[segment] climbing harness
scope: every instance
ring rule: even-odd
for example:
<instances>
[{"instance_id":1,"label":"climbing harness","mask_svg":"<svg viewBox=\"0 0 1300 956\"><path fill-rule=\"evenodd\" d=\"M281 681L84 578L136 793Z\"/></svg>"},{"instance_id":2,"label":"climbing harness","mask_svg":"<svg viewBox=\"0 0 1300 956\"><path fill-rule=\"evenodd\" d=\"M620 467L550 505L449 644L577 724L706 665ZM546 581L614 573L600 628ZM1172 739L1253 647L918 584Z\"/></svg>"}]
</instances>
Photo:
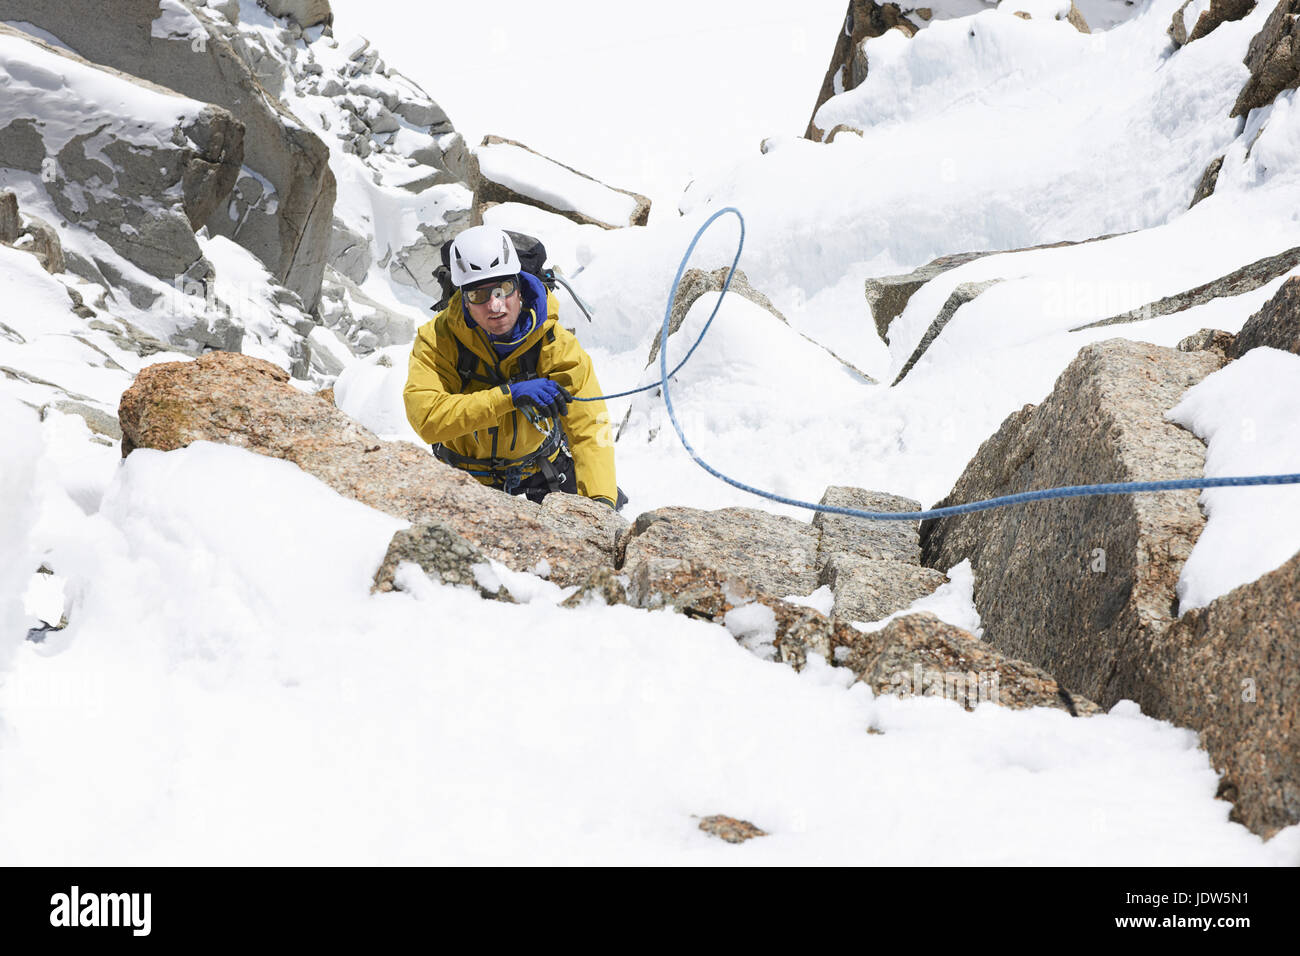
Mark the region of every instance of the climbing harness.
<instances>
[{"instance_id":1,"label":"climbing harness","mask_svg":"<svg viewBox=\"0 0 1300 956\"><path fill-rule=\"evenodd\" d=\"M478 477L486 477L496 486L511 494L528 475L541 471L551 491L559 491L565 477L557 469L554 461L561 452L568 453L564 434L557 421L531 408L518 409L533 426L546 437L540 447L527 455L516 458L497 457L481 458L461 455L440 444L432 445L433 454L440 460ZM490 364L483 360L457 338L457 373L464 389L472 380L494 387L508 388L511 383L535 378L541 350L544 345L555 340L555 332L551 329L519 357L516 375L507 378ZM486 374L477 371L481 364Z\"/></svg>"},{"instance_id":2,"label":"climbing harness","mask_svg":"<svg viewBox=\"0 0 1300 956\"><path fill-rule=\"evenodd\" d=\"M669 417L679 440L696 464L715 477L739 489L779 503L820 512L874 520L923 520L948 517L1036 501L1085 496L1129 494L1188 489L1294 484L1300 484L1300 474L1189 478L1158 481L1124 482L1059 487L1032 491L939 508L907 512L879 512L807 502L762 490L725 475L703 460L688 441L676 416L669 388L669 379L685 365L707 333L727 292L743 248L745 229L743 215L733 207L725 207L712 215L697 230L680 263L673 281L661 328L659 355L660 376L658 381L642 387L613 394L586 398L575 396L574 401L595 401L623 397L656 388L661 388ZM729 214L735 216L740 223L740 235L735 256L720 295L699 335L685 356L670 373L667 368L666 357L672 307L688 261L705 231L719 218Z\"/></svg>"}]
</instances>

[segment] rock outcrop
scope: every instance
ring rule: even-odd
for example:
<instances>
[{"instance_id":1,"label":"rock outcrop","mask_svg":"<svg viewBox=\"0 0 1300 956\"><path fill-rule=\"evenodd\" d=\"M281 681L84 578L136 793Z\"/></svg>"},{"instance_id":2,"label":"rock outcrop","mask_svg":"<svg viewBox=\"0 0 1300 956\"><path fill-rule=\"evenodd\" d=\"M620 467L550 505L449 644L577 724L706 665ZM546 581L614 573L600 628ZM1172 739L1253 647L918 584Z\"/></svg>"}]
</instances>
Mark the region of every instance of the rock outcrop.
<instances>
[{"instance_id":1,"label":"rock outcrop","mask_svg":"<svg viewBox=\"0 0 1300 956\"><path fill-rule=\"evenodd\" d=\"M1233 817L1266 839L1282 827L1300 823L1300 557L1299 553L1277 569L1183 616L1152 645L1147 663L1152 673L1152 691L1142 707L1151 715L1197 731L1215 767L1223 773L1219 794L1235 803Z\"/></svg>"},{"instance_id":2,"label":"rock outcrop","mask_svg":"<svg viewBox=\"0 0 1300 956\"><path fill-rule=\"evenodd\" d=\"M811 523L818 532L817 560L819 568L836 555L842 554L865 559L919 565L921 561L917 521L873 521L827 512L816 512ZM894 513L921 511L920 502L900 496L848 486L830 486L824 493L818 504L855 510Z\"/></svg>"},{"instance_id":3,"label":"rock outcrop","mask_svg":"<svg viewBox=\"0 0 1300 956\"><path fill-rule=\"evenodd\" d=\"M1187 310L1219 298L1241 295L1263 286L1300 265L1300 245L1248 264L1226 275L1193 288L1144 305L1115 316L1087 323L1070 329L1075 331L1148 320L1157 317Z\"/></svg>"},{"instance_id":4,"label":"rock outcrop","mask_svg":"<svg viewBox=\"0 0 1300 956\"><path fill-rule=\"evenodd\" d=\"M545 560L551 579L561 584L584 582L596 569L613 565L613 541L604 551L590 543L590 526L583 522L568 535L557 532L557 519L540 520L536 504L484 487L465 473L436 461L428 452L407 442L383 442L332 406L291 386L285 371L265 361L234 353L210 352L191 362L162 363L145 368L123 395L119 410L124 457L138 447L171 450L202 440L225 443L292 462L343 495L415 524L439 520L478 550L515 570L535 570Z\"/></svg>"},{"instance_id":5,"label":"rock outcrop","mask_svg":"<svg viewBox=\"0 0 1300 956\"><path fill-rule=\"evenodd\" d=\"M819 533L817 559L819 584L830 587L834 596L832 616L843 620L872 622L902 610L948 581L944 573L921 566L918 526L916 521L876 521L817 511L811 523ZM921 510L919 501L848 486L833 486L827 489L819 504L869 511L900 513Z\"/></svg>"},{"instance_id":6,"label":"rock outcrop","mask_svg":"<svg viewBox=\"0 0 1300 956\"><path fill-rule=\"evenodd\" d=\"M758 590L777 597L808 594L817 588L817 531L809 524L750 508L726 508L711 512L687 507L667 507L639 515L620 543L622 572L635 576L639 565L657 558L688 560L723 571L745 581Z\"/></svg>"},{"instance_id":7,"label":"rock outcrop","mask_svg":"<svg viewBox=\"0 0 1300 956\"><path fill-rule=\"evenodd\" d=\"M839 665L848 668L877 693L904 696L935 696L956 701L969 711L984 700L1012 709L1044 707L1066 710L1073 716L1093 716L1101 711L1092 701L1071 693L1046 672L1023 661L1008 658L966 631L925 612L896 618L880 631L862 634L838 633L849 638L835 653Z\"/></svg>"},{"instance_id":8,"label":"rock outcrop","mask_svg":"<svg viewBox=\"0 0 1300 956\"><path fill-rule=\"evenodd\" d=\"M92 61L163 86L230 114L243 126L243 162L234 162L238 179L202 221L213 234L228 237L256 255L286 287L299 294L307 310L315 309L327 256L336 186L325 144L284 107L275 92L280 68L214 9L177 2L161 11L158 0L65 0L59 3L32 4L23 0L0 0L0 19L28 22L54 35ZM200 152L234 147L224 127L193 138ZM98 164L75 144L67 160L92 176ZM186 271L175 267L182 255L158 266L171 271L168 280ZM171 233L152 243L160 257L171 244Z\"/></svg>"},{"instance_id":9,"label":"rock outcrop","mask_svg":"<svg viewBox=\"0 0 1300 956\"><path fill-rule=\"evenodd\" d=\"M22 224L16 195L11 192L0 192L0 243L11 245L16 242L22 232Z\"/></svg>"},{"instance_id":10,"label":"rock outcrop","mask_svg":"<svg viewBox=\"0 0 1300 956\"><path fill-rule=\"evenodd\" d=\"M888 330L890 325L905 309L912 295L930 280L956 267L994 253L972 252L941 257L906 274L868 278L865 283L865 294L868 308L877 332L882 341L889 343Z\"/></svg>"},{"instance_id":11,"label":"rock outcrop","mask_svg":"<svg viewBox=\"0 0 1300 956\"><path fill-rule=\"evenodd\" d=\"M395 312L367 295L355 282L327 267L318 312L324 325L338 333L347 343L354 355L368 355L377 349L413 341L416 322L409 316Z\"/></svg>"},{"instance_id":12,"label":"rock outcrop","mask_svg":"<svg viewBox=\"0 0 1300 956\"><path fill-rule=\"evenodd\" d=\"M1229 358L1238 358L1253 348L1265 346L1300 354L1300 277L1292 277L1284 282L1278 291L1261 309L1251 316L1233 340L1228 352Z\"/></svg>"},{"instance_id":13,"label":"rock outcrop","mask_svg":"<svg viewBox=\"0 0 1300 956\"><path fill-rule=\"evenodd\" d=\"M1212 195L1217 185L1217 181L1220 174L1225 156L1221 155L1210 162L1204 170L1195 190L1189 208Z\"/></svg>"},{"instance_id":14,"label":"rock outcrop","mask_svg":"<svg viewBox=\"0 0 1300 956\"><path fill-rule=\"evenodd\" d=\"M726 625L748 648L801 671L813 653L837 666L847 667L876 694L943 697L957 702L970 711L983 701L1015 709L1041 706L1065 710L1078 717L1098 713L1096 705L1063 689L1049 674L1025 662L1011 659L974 636L927 613L912 613L895 619L881 629L865 632L844 621L750 588L743 579L691 560L656 558L639 563L626 588L627 602L646 609L669 607L684 615Z\"/></svg>"},{"instance_id":15,"label":"rock outcrop","mask_svg":"<svg viewBox=\"0 0 1300 956\"><path fill-rule=\"evenodd\" d=\"M674 507L643 513L619 538L620 569L632 582L633 602L645 601L649 592L673 593L681 587L678 599L691 604L696 585L686 583L691 573L699 573L708 595L714 579L734 579L733 586L773 599L809 594L820 586L829 586L833 595L832 616L851 621L875 621L902 610L948 581L944 574L921 566L916 522L876 522L819 512L810 524L748 508L731 508L711 511ZM916 501L855 488L831 487L820 503L865 510L907 511L920 509ZM668 580L657 577L670 572Z\"/></svg>"},{"instance_id":16,"label":"rock outcrop","mask_svg":"<svg viewBox=\"0 0 1300 956\"><path fill-rule=\"evenodd\" d=\"M393 537L373 581L372 591L384 592L397 590L396 571L403 562L415 563L436 583L473 587L482 598L513 603L505 589L493 591L480 584L474 570L475 565L487 565L488 557L449 526L439 520L429 520L398 532Z\"/></svg>"},{"instance_id":17,"label":"rock outcrop","mask_svg":"<svg viewBox=\"0 0 1300 956\"><path fill-rule=\"evenodd\" d=\"M1229 360L1235 336L1223 330L1213 329L1201 329L1179 341L1176 347L1181 351L1189 352L1200 351L1211 351L1217 353L1223 361Z\"/></svg>"},{"instance_id":18,"label":"rock outcrop","mask_svg":"<svg viewBox=\"0 0 1300 956\"><path fill-rule=\"evenodd\" d=\"M831 59L804 135L808 139L821 142L825 132L816 126L816 115L821 106L834 95L857 88L865 79L867 74L866 58L860 47L865 39L882 36L888 29L897 29L909 36L915 35L916 26L906 19L900 6L895 3L878 4L872 0L850 0L843 25L831 55Z\"/></svg>"},{"instance_id":19,"label":"rock outcrop","mask_svg":"<svg viewBox=\"0 0 1300 956\"><path fill-rule=\"evenodd\" d=\"M579 171L543 155L516 141L490 135L471 153L469 183L474 192L474 224L481 224L483 207L495 203L518 202L559 215L581 224L592 224L608 229L647 224L651 204L649 198L630 191L609 186Z\"/></svg>"},{"instance_id":20,"label":"rock outcrop","mask_svg":"<svg viewBox=\"0 0 1300 956\"><path fill-rule=\"evenodd\" d=\"M1061 248L1113 238L1115 233L1077 241L1066 240L1015 249L960 253L940 257L905 274L867 278L864 289L869 311L877 333L883 342L889 343L889 326L906 308L913 294L931 280L953 269L973 261L990 256L1043 249Z\"/></svg>"},{"instance_id":21,"label":"rock outcrop","mask_svg":"<svg viewBox=\"0 0 1300 956\"><path fill-rule=\"evenodd\" d=\"M172 91L93 63L0 23L0 37L39 80L9 88L0 104L0 165L40 175L60 216L89 228L125 260L169 284L181 280L206 284L214 272L201 253L193 232L231 192L243 159L243 126L226 110L189 100ZM122 114L122 103L139 103L138 115ZM171 114L173 125L159 126L157 114Z\"/></svg>"},{"instance_id":22,"label":"rock outcrop","mask_svg":"<svg viewBox=\"0 0 1300 956\"><path fill-rule=\"evenodd\" d=\"M1168 33L1176 47L1180 47L1203 37L1225 22L1240 20L1249 14L1256 6L1256 0L1211 0L1192 23L1187 22L1188 9L1197 0L1187 0L1173 15Z\"/></svg>"},{"instance_id":23,"label":"rock outcrop","mask_svg":"<svg viewBox=\"0 0 1300 956\"><path fill-rule=\"evenodd\" d=\"M929 595L949 580L942 572L911 563L865 558L844 554L835 554L820 569L818 583L831 587L834 597L832 616L849 621L874 622L907 608L915 601Z\"/></svg>"},{"instance_id":24,"label":"rock outcrop","mask_svg":"<svg viewBox=\"0 0 1300 956\"><path fill-rule=\"evenodd\" d=\"M265 8L275 16L289 17L301 27L305 29L321 25L330 25L334 19L329 0L258 0Z\"/></svg>"},{"instance_id":25,"label":"rock outcrop","mask_svg":"<svg viewBox=\"0 0 1300 956\"><path fill-rule=\"evenodd\" d=\"M896 386L903 380L925 353L956 313L958 309L1003 280L997 278L985 281L960 283L950 295L891 385Z\"/></svg>"},{"instance_id":26,"label":"rock outcrop","mask_svg":"<svg viewBox=\"0 0 1300 956\"><path fill-rule=\"evenodd\" d=\"M1279 0L1259 32L1251 41L1244 62L1251 74L1238 96L1230 113L1231 117L1243 116L1253 109L1269 104L1284 90L1296 88L1300 81L1300 0Z\"/></svg>"},{"instance_id":27,"label":"rock outcrop","mask_svg":"<svg viewBox=\"0 0 1300 956\"><path fill-rule=\"evenodd\" d=\"M1044 668L1065 684L1107 707L1126 697L1142 702L1148 689L1146 666L1152 644L1171 624L1175 613L1177 578L1204 524L1195 490L1154 495L1127 495L1055 500L924 522L920 531L925 564L943 569L970 558L975 575L975 602L989 643L1002 652ZM1013 413L980 449L941 506L1044 488L1095 483L1200 476L1204 468L1204 446L1195 436L1163 419L1186 389L1220 367L1221 358L1211 352L1184 352L1121 339L1084 346L1043 404Z\"/></svg>"}]
</instances>

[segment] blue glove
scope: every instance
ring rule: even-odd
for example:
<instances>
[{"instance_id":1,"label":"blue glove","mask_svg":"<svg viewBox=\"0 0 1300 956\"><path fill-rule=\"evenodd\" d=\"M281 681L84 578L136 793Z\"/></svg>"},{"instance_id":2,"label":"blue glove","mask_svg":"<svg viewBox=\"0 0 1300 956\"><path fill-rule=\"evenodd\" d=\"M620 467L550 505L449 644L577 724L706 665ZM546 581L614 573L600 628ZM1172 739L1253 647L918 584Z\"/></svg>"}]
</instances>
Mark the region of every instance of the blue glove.
<instances>
[{"instance_id":1,"label":"blue glove","mask_svg":"<svg viewBox=\"0 0 1300 956\"><path fill-rule=\"evenodd\" d=\"M567 414L568 403L572 400L572 396L562 387L548 378L537 378L509 384L509 390L512 402L516 408L533 407L549 417L556 418Z\"/></svg>"}]
</instances>

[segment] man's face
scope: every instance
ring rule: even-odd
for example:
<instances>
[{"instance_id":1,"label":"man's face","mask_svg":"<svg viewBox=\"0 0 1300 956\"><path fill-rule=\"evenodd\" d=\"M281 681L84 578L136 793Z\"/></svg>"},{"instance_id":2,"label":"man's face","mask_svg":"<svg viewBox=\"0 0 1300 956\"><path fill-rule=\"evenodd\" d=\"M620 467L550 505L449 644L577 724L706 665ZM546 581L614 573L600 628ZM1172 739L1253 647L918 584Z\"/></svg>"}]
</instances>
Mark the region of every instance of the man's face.
<instances>
[{"instance_id":1,"label":"man's face","mask_svg":"<svg viewBox=\"0 0 1300 956\"><path fill-rule=\"evenodd\" d=\"M491 292L485 303L475 305L466 298L465 303L471 317L480 326L491 335L501 335L511 331L518 319L523 304L517 280L508 278L495 280L485 286ZM513 286L512 290L507 296L502 294L505 286Z\"/></svg>"}]
</instances>

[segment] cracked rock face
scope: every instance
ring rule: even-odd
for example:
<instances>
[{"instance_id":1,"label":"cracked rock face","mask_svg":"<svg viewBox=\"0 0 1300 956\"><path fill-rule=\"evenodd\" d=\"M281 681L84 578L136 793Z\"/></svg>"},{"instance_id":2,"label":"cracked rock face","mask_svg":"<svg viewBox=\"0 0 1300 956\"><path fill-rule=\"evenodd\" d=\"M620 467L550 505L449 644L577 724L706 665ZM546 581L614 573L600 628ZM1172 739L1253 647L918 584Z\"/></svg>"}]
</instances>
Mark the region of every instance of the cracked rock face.
<instances>
[{"instance_id":1,"label":"cracked rock face","mask_svg":"<svg viewBox=\"0 0 1300 956\"><path fill-rule=\"evenodd\" d=\"M1300 0L1279 0L1258 34L1251 41L1244 62L1251 75L1241 90L1230 114L1231 117L1244 116L1253 109L1270 104L1283 90L1294 89L1300 81Z\"/></svg>"},{"instance_id":2,"label":"cracked rock face","mask_svg":"<svg viewBox=\"0 0 1300 956\"><path fill-rule=\"evenodd\" d=\"M1266 839L1282 827L1300 823L1300 557L1299 553L1277 569L1216 599L1209 606L1188 612L1152 646L1147 665L1153 674L1151 683L1157 690L1142 707L1151 716L1196 730L1215 767L1224 773L1219 792L1236 804L1232 817Z\"/></svg>"},{"instance_id":3,"label":"cracked rock face","mask_svg":"<svg viewBox=\"0 0 1300 956\"><path fill-rule=\"evenodd\" d=\"M188 100L148 82L93 63L0 24L0 38L31 44L34 70L43 62L51 63L51 79L6 92L0 104L0 164L40 175L60 216L89 228L130 263L167 283L185 279L206 285L214 270L203 257L193 233L195 225L205 220L230 192L243 158L243 127L227 110ZM100 99L116 89L127 102L137 99L164 108L174 101L175 125L165 129L146 116L105 115ZM54 78L55 67L62 59L94 70L103 75L103 86L90 91ZM66 129L83 130L68 137Z\"/></svg>"},{"instance_id":4,"label":"cracked rock face","mask_svg":"<svg viewBox=\"0 0 1300 956\"><path fill-rule=\"evenodd\" d=\"M280 65L215 10L185 5L186 16L160 20L159 0L71 0L33 5L25 0L0 0L0 19L26 21L53 34L91 60L219 108L242 126L242 156L233 160L235 179L227 169L212 174L213 187L203 187L204 176L192 175L188 188L200 194L225 191L200 220L205 203L194 202L195 221L205 223L213 234L228 237L258 257L281 283L298 294L309 311L316 305L328 252L336 186L325 144L293 116L277 99ZM165 232L154 229L143 238L155 257L163 258L176 242L184 249L184 239L175 227ZM233 156L233 134L215 131L206 139L196 137L200 152L224 149ZM73 148L67 159L92 176L96 151ZM187 272L169 260L159 266L170 271L167 280ZM102 28L106 21L116 25L111 31Z\"/></svg>"},{"instance_id":5,"label":"cracked rock face","mask_svg":"<svg viewBox=\"0 0 1300 956\"><path fill-rule=\"evenodd\" d=\"M970 558L976 576L975 600L988 641L997 649L1046 669L1064 684L1107 707L1126 697L1142 703L1150 689L1145 663L1150 645L1173 621L1178 576L1204 524L1195 490L1147 495L1121 495L1049 501L924 522L920 533L925 564L943 569ZM1204 446L1195 436L1163 419L1186 389L1220 367L1222 358L1213 352L1186 352L1122 340L1110 340L1084 347L1044 403L1014 412L980 449L941 506L1057 486L1201 476L1204 469Z\"/></svg>"},{"instance_id":6,"label":"cracked rock face","mask_svg":"<svg viewBox=\"0 0 1300 956\"><path fill-rule=\"evenodd\" d=\"M1250 317L1240 331L1233 339L1228 354L1236 359L1255 347L1270 347L1300 355L1300 277L1294 277L1284 282L1277 292L1260 310Z\"/></svg>"}]
</instances>

